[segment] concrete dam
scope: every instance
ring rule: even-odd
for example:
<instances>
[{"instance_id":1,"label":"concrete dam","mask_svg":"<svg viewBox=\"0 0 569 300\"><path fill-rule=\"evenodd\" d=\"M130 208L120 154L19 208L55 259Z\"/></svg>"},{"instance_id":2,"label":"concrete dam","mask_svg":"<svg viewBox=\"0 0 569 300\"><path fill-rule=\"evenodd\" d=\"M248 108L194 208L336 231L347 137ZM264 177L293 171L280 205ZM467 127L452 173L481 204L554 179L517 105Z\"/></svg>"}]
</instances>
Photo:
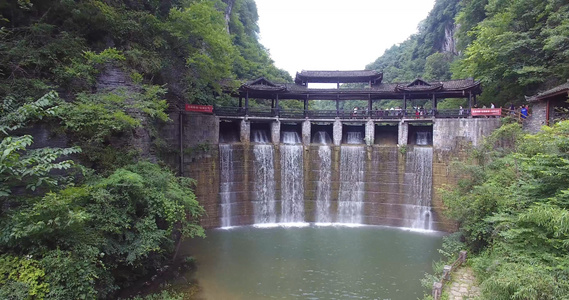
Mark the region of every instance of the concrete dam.
<instances>
[{"instance_id":1,"label":"concrete dam","mask_svg":"<svg viewBox=\"0 0 569 300\"><path fill-rule=\"evenodd\" d=\"M455 159L465 159L469 146L476 145L500 125L500 118L422 119L403 119L390 122L381 121L344 119L324 120L264 118L227 118L196 113L183 112L178 116L173 114L171 118L176 121L165 132L170 132L169 143L179 147L181 156L170 155L170 164L179 165L182 175L197 179L196 195L206 211L201 221L204 227L226 227L256 224L261 226L286 225L295 226L308 223L353 225L364 224L393 226L422 230L452 231L456 224L444 217L442 201L437 189L448 183L457 182L450 172L450 162Z\"/></svg>"}]
</instances>

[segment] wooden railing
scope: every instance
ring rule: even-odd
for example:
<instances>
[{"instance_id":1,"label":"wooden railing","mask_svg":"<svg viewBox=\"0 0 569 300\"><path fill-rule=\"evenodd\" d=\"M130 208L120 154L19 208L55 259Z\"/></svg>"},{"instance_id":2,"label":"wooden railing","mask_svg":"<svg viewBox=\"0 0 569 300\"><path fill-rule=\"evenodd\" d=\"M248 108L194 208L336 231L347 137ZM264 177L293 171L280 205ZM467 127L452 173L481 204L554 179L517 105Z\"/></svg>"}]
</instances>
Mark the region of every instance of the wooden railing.
<instances>
[{"instance_id":1,"label":"wooden railing","mask_svg":"<svg viewBox=\"0 0 569 300\"><path fill-rule=\"evenodd\" d=\"M412 109L402 110L404 109L374 110L370 111L366 110L359 110L355 111L349 110L304 110L282 109L256 107L246 109L242 107L216 107L213 113L219 116L234 117L248 116L253 117L275 117L296 119L300 118L321 119L332 119L336 118L345 119L383 119L387 120L392 119L415 119L430 118L465 118L470 116L470 111L467 109L441 109L437 110L427 109L418 110Z\"/></svg>"},{"instance_id":2,"label":"wooden railing","mask_svg":"<svg viewBox=\"0 0 569 300\"><path fill-rule=\"evenodd\" d=\"M452 272L466 261L467 257L467 251L460 251L458 259L451 265L445 265L443 271L443 275L439 282L433 282L432 296L434 300L438 300L441 299L442 293L443 288L446 281L450 281Z\"/></svg>"}]
</instances>

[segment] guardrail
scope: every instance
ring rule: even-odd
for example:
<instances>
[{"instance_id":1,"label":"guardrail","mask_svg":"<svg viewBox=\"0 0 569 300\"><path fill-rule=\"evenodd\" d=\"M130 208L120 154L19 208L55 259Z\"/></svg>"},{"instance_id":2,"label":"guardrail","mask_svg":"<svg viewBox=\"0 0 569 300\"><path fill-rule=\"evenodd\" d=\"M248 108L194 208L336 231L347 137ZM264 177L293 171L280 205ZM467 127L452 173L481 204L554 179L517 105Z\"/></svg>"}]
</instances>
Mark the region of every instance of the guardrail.
<instances>
[{"instance_id":1,"label":"guardrail","mask_svg":"<svg viewBox=\"0 0 569 300\"><path fill-rule=\"evenodd\" d=\"M445 281L450 281L452 272L466 261L467 257L467 251L460 251L458 259L451 265L445 265L443 271L443 275L440 281L433 283L432 294L433 300L437 300L441 299L443 289Z\"/></svg>"},{"instance_id":2,"label":"guardrail","mask_svg":"<svg viewBox=\"0 0 569 300\"><path fill-rule=\"evenodd\" d=\"M258 107L249 108L237 107L216 107L213 112L218 116L235 117L242 117L246 116L253 117L275 117L297 119L301 118L320 119L332 119L336 118L345 119L400 119L404 118L408 119L417 118L465 118L473 116L468 109L440 109L436 110L430 109L419 109L421 110L412 109L402 110L404 109L374 110L370 111L366 110L320 110L282 109ZM485 117L479 113L475 116Z\"/></svg>"}]
</instances>

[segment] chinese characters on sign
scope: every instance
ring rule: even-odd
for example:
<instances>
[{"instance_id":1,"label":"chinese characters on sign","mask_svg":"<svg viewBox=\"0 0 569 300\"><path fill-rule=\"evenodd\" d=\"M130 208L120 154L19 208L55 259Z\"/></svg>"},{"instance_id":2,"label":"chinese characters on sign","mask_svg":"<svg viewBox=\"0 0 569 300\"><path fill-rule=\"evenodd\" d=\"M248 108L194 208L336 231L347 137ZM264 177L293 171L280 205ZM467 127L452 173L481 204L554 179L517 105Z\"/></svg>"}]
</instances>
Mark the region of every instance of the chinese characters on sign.
<instances>
[{"instance_id":1,"label":"chinese characters on sign","mask_svg":"<svg viewBox=\"0 0 569 300\"><path fill-rule=\"evenodd\" d=\"M189 104L185 104L185 110L188 111L196 112L213 113L213 106L211 105L199 105Z\"/></svg>"},{"instance_id":2,"label":"chinese characters on sign","mask_svg":"<svg viewBox=\"0 0 569 300\"><path fill-rule=\"evenodd\" d=\"M471 111L471 115L474 116L501 116L502 112L500 111L503 109L499 108L472 108Z\"/></svg>"}]
</instances>

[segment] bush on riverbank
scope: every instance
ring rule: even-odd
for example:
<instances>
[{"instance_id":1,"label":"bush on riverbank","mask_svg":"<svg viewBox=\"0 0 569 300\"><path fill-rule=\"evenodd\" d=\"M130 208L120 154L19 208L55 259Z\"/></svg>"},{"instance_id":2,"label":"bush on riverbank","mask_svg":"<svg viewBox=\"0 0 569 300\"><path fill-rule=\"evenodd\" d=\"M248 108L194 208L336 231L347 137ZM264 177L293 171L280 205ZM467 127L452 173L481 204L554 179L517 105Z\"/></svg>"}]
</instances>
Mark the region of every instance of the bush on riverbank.
<instances>
[{"instance_id":1,"label":"bush on riverbank","mask_svg":"<svg viewBox=\"0 0 569 300\"><path fill-rule=\"evenodd\" d=\"M476 256L471 263L477 274L484 299L566 299L569 291L569 122L562 122L550 127L545 127L540 133L533 135L523 133L519 125L514 123L504 125L485 140L484 144L473 152L471 164L458 164L457 174L461 179L456 187L450 187L443 191L443 199L448 208L449 215L459 221L461 230L470 249Z\"/></svg>"}]
</instances>

